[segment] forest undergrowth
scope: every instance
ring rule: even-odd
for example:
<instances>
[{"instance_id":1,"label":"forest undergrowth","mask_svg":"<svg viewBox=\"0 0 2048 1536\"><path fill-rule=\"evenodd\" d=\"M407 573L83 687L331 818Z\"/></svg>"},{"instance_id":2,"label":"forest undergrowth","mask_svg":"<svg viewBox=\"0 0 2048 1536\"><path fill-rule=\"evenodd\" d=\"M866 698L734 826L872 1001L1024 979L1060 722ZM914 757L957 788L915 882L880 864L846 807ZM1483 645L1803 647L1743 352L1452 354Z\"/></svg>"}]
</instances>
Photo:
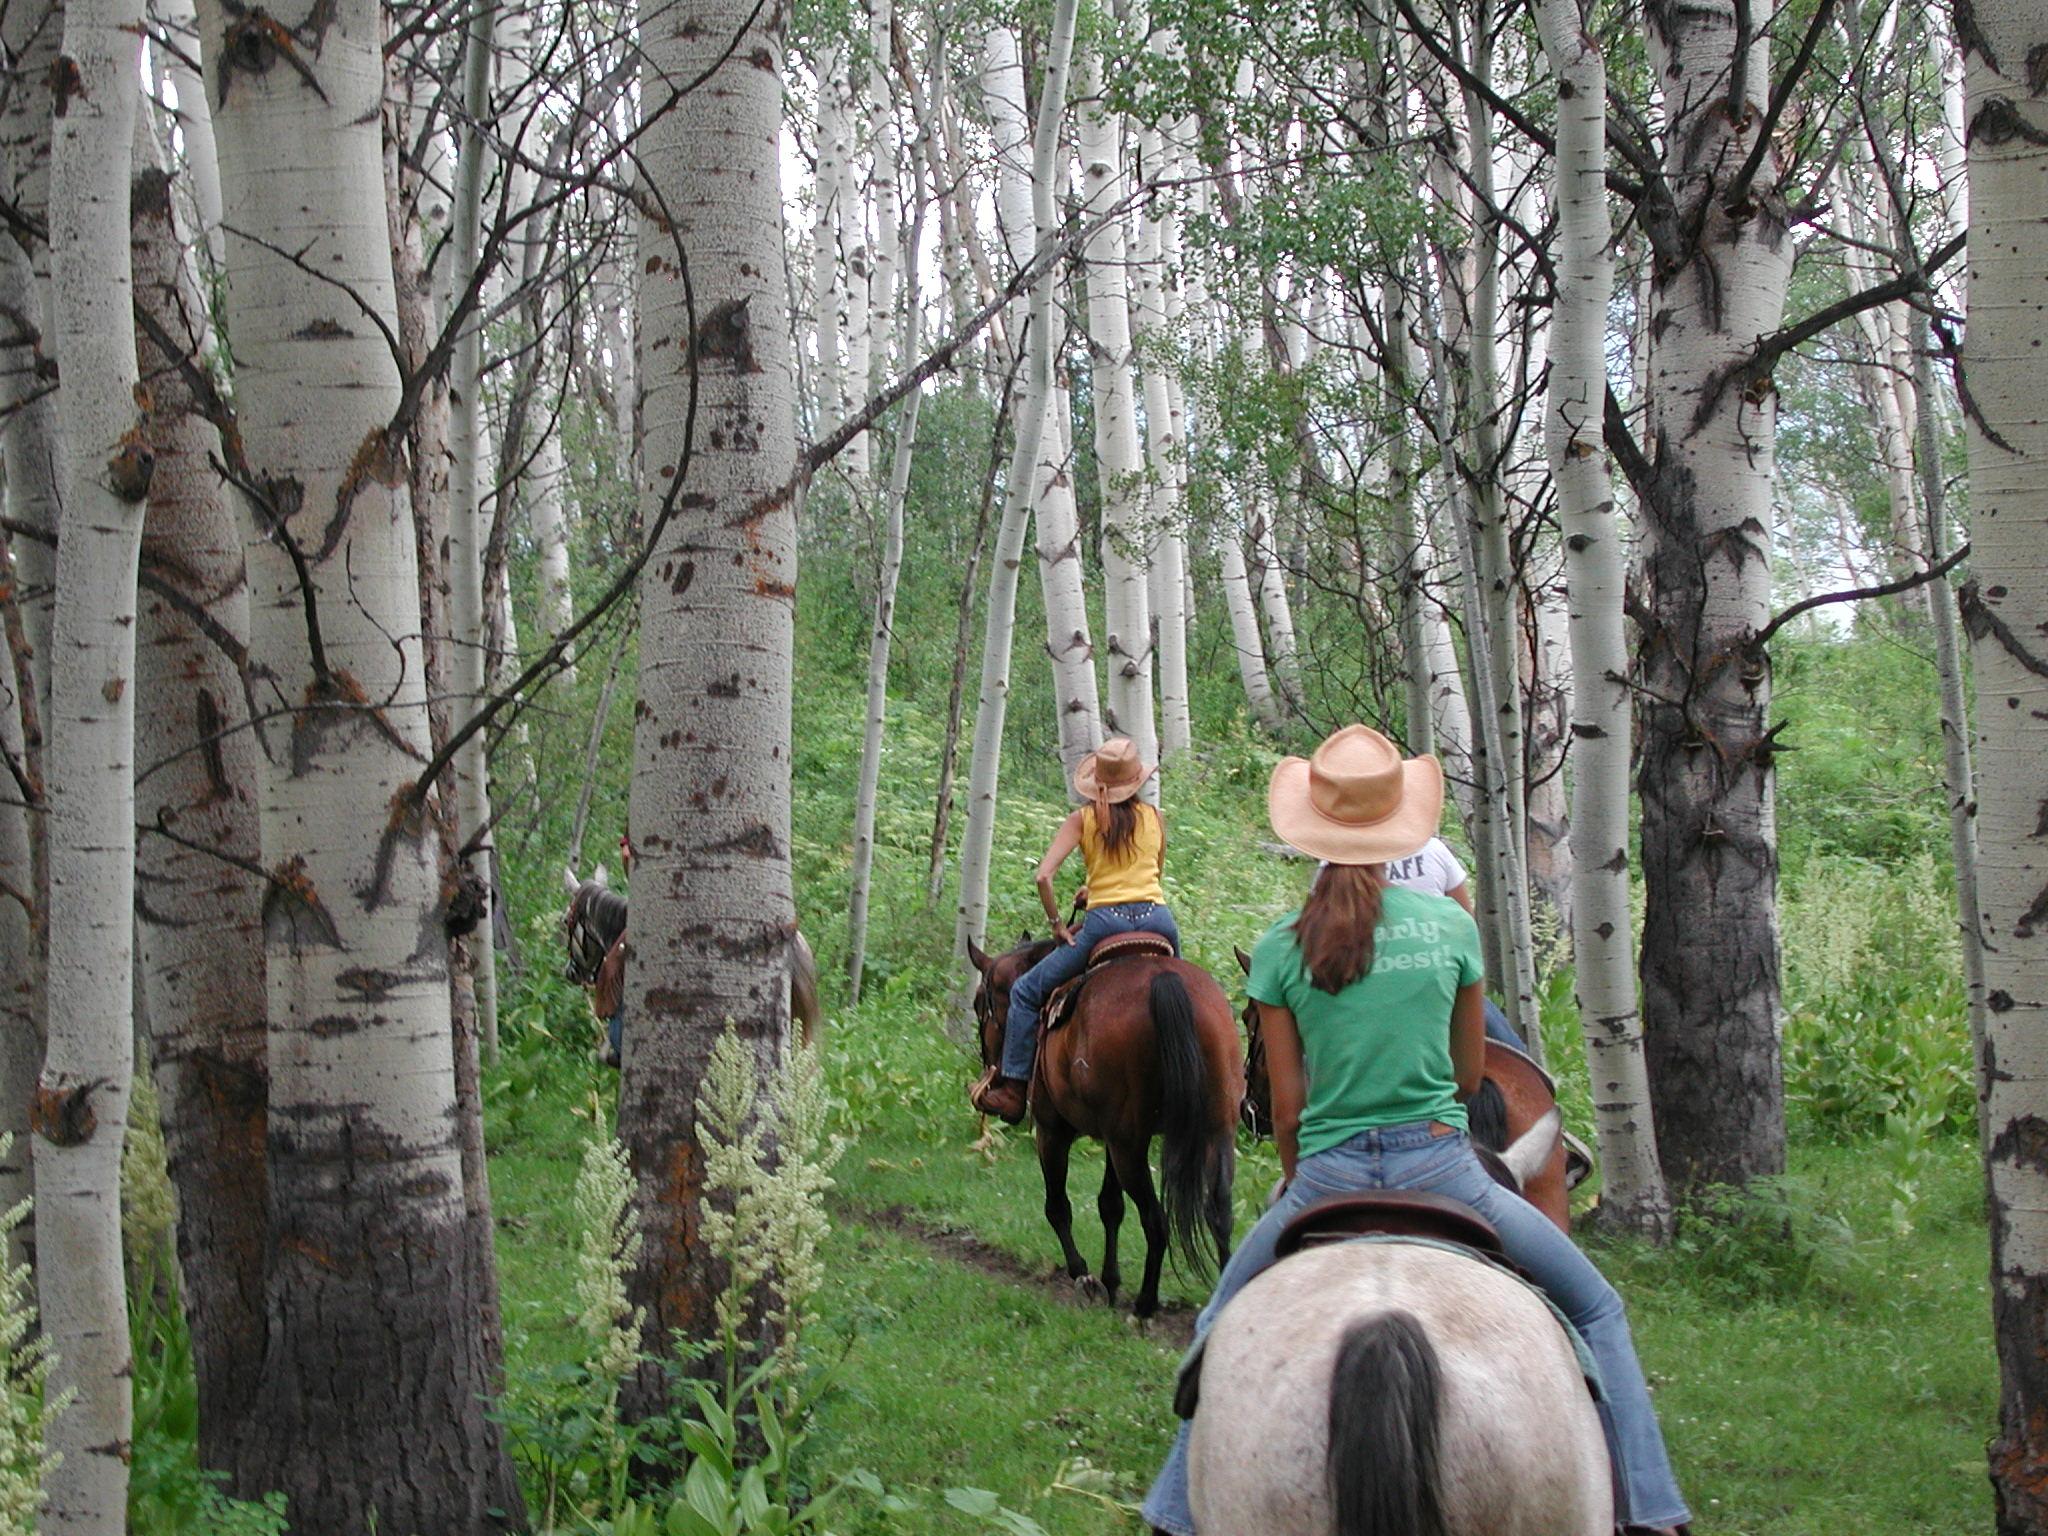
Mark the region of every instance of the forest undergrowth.
<instances>
[{"instance_id":1,"label":"forest undergrowth","mask_svg":"<svg viewBox=\"0 0 2048 1536\"><path fill-rule=\"evenodd\" d=\"M722 1431L729 1451L759 1426L674 1425L673 1491L650 1501L627 1489L571 1255L604 1246L577 1191L590 1146L604 1137L617 1076L595 1063L596 1029L581 994L560 978L559 893L574 794L538 794L503 844L519 949L502 1013L504 1053L484 1084L508 1355L507 1423L534 1511L552 1509L556 1530L620 1536L705 1530L1123 1533L1171 1432L1171 1374L1207 1279L1168 1269L1162 1315L1149 1326L1079 1298L1057 1274L1029 1135L998 1130L985 1145L963 1095L976 1067L953 995L950 894L927 907L925 880L945 677L917 658L888 723L865 997L844 1006L845 885L860 727L857 679L831 674L833 630L855 617L858 584L806 583L793 840L800 919L826 977L829 1023L823 1056L832 1134L842 1137L805 1363L771 1415L784 1495L735 1497L724 1520L692 1525L691 1470ZM1741 1198L1707 1202L1664 1251L1586 1230L1584 1240L1627 1299L1679 1473L1705 1536L1945 1533L1985 1525L1990 1504L1981 1451L1996 1416L1981 1188L1932 719L1911 651L1880 638L1812 636L1782 647L1778 695L1804 751L1780 772L1790 1172ZM1164 780L1173 841L1166 885L1193 957L1241 996L1232 953L1299 898L1306 867L1272 853L1261 809L1274 749L1220 707L1205 745ZM179 1326L158 1282L136 1304L139 1424L133 1528L146 1533L277 1530L273 1512L222 1500L192 1463L192 1380ZM1001 942L1041 923L1028 873L1064 809L1049 730L1020 677L997 842L990 935ZM1542 988L1545 1035L1571 1126L1593 1139L1567 956L1552 953ZM574 786L601 669L595 668L529 736L540 784ZM609 723L583 864L609 853L622 827L632 720L623 707ZM1079 1243L1096 1261L1098 1153L1079 1150L1072 1175ZM1270 1145L1242 1143L1237 1198L1241 1232L1278 1168ZM837 1491L801 1525L788 1517L828 1487ZM1133 1221L1124 1234L1127 1264L1143 1247Z\"/></svg>"}]
</instances>

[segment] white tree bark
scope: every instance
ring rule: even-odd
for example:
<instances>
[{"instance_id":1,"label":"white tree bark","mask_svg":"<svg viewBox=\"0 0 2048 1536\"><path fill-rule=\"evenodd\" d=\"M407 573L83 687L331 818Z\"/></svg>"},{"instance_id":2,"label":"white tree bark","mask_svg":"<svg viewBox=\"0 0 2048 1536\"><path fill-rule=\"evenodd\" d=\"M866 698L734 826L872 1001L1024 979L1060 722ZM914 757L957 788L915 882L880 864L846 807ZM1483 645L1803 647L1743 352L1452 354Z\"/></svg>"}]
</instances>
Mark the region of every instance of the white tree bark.
<instances>
[{"instance_id":1,"label":"white tree bark","mask_svg":"<svg viewBox=\"0 0 2048 1536\"><path fill-rule=\"evenodd\" d=\"M565 494L567 475L557 427L547 426L523 482L531 533L538 550L541 641L544 646L570 625L574 616L568 520ZM567 681L574 683L573 667L564 674Z\"/></svg>"},{"instance_id":2,"label":"white tree bark","mask_svg":"<svg viewBox=\"0 0 2048 1536\"><path fill-rule=\"evenodd\" d=\"M449 649L455 706L451 714L459 721L475 711L488 696L484 556L489 533L483 503L489 463L482 409L483 306L480 293L476 306L457 334L450 383L450 499L447 547ZM448 269L451 294L459 296L474 285L481 256L482 192L487 169L495 157L486 135L490 112L495 6L491 0L476 0L467 13L462 63L463 111ZM457 790L457 835L468 852L463 860L467 874L484 892L492 891L491 814L485 732L478 731L458 750L454 765ZM486 922L478 942L469 947L479 1032L487 1059L495 1060L498 1050L495 950Z\"/></svg>"},{"instance_id":3,"label":"white tree bark","mask_svg":"<svg viewBox=\"0 0 2048 1536\"><path fill-rule=\"evenodd\" d=\"M842 361L846 297L839 248L842 169L851 156L851 116L844 77L845 61L837 43L827 43L817 61L816 166L813 184L812 261L812 301L816 318L814 337L816 395L814 437L822 438L842 420L846 403Z\"/></svg>"},{"instance_id":4,"label":"white tree bark","mask_svg":"<svg viewBox=\"0 0 2048 1536\"><path fill-rule=\"evenodd\" d=\"M6 467L6 502L9 516L54 538L60 524L64 470L55 397L56 361L51 343L50 244L19 224L0 237L0 304L5 304L10 344L0 351L0 371L9 382L10 412L0 431ZM0 112L10 201L26 222L48 228L53 113L46 83L58 59L64 15L56 0L31 0L0 9L0 38L21 88L7 91ZM32 714L46 728L50 718L51 650L55 576L54 542L22 537L13 544L24 633L34 691ZM26 743L33 757L44 744L32 738Z\"/></svg>"},{"instance_id":5,"label":"white tree bark","mask_svg":"<svg viewBox=\"0 0 2048 1536\"><path fill-rule=\"evenodd\" d=\"M60 77L67 85L54 125L50 200L54 335L68 381L57 402L66 454L51 676L48 1048L32 1111L41 1321L52 1357L50 1391L72 1400L46 1429L46 1443L59 1459L47 1476L40 1529L55 1536L118 1536L126 1530L132 1370L121 1245L120 1168L133 1066L135 583L152 457L138 429L129 242L129 154L139 107L140 0L70 0L65 17Z\"/></svg>"},{"instance_id":6,"label":"white tree bark","mask_svg":"<svg viewBox=\"0 0 2048 1536\"><path fill-rule=\"evenodd\" d=\"M1627 561L1603 439L1606 317L1613 286L1612 238L1605 191L1606 69L1578 0L1544 0L1536 15L1559 95L1555 204L1558 218L1557 295L1551 318L1545 432L1566 556L1572 673L1573 802L1570 917L1577 997L1586 1047L1602 1173L1601 1219L1657 1240L1669 1235L1671 1214L1655 1143L1635 979L1629 884L1629 771L1631 716L1623 600Z\"/></svg>"},{"instance_id":7,"label":"white tree bark","mask_svg":"<svg viewBox=\"0 0 2048 1536\"><path fill-rule=\"evenodd\" d=\"M865 95L869 118L870 169L866 199L875 216L875 238L868 298L869 365L867 375L856 383L865 396L885 385L892 373L891 343L895 336L901 218L899 206L900 146L895 110L892 62L894 15L893 0L869 0L869 69ZM917 259L914 250L900 253L906 268Z\"/></svg>"},{"instance_id":8,"label":"white tree bark","mask_svg":"<svg viewBox=\"0 0 2048 1536\"><path fill-rule=\"evenodd\" d=\"M1092 372L1095 446L1102 508L1101 552L1108 673L1108 726L1132 739L1147 762L1157 761L1158 745L1153 708L1153 650L1147 567L1152 528L1148 527L1146 469L1140 445L1132 373L1131 305L1127 291L1124 220L1107 218L1085 244L1088 338ZM1079 122L1083 218L1104 219L1124 196L1120 115L1105 98L1100 54L1091 48L1081 63ZM1167 413L1163 382L1159 384L1157 414L1153 416L1152 387L1148 378L1147 408L1154 435L1164 437Z\"/></svg>"},{"instance_id":9,"label":"white tree bark","mask_svg":"<svg viewBox=\"0 0 2048 1536\"><path fill-rule=\"evenodd\" d=\"M1048 419L1053 390L1053 273L1049 267L1030 288L1026 391L1019 404L1003 514L991 569L979 694L970 764L967 811L962 836L955 942L956 960L965 967L968 945L985 940L990 868L1015 619L1015 598L1042 439L1057 436ZM1047 229L1051 229L1050 186L1074 34L1077 0L1056 0L1034 159L1045 171ZM1021 126L1023 89L1015 35L1003 27L990 29L984 83L1001 154ZM1011 205L1004 218L1004 236L1014 239L1016 178L1007 162L1002 167ZM1029 260L1029 253L1012 244L1013 260Z\"/></svg>"},{"instance_id":10,"label":"white tree bark","mask_svg":"<svg viewBox=\"0 0 2048 1536\"><path fill-rule=\"evenodd\" d=\"M198 65L200 45L194 0L160 0L159 20L174 41L174 46L155 50L176 96L176 122L181 158L210 272L219 273L224 256L223 211L211 112Z\"/></svg>"},{"instance_id":11,"label":"white tree bark","mask_svg":"<svg viewBox=\"0 0 2048 1536\"><path fill-rule=\"evenodd\" d=\"M1222 586L1240 676L1254 720L1267 731L1277 731L1284 725L1285 714L1271 686L1240 530L1228 525L1219 533L1218 548Z\"/></svg>"},{"instance_id":12,"label":"white tree bark","mask_svg":"<svg viewBox=\"0 0 2048 1536\"><path fill-rule=\"evenodd\" d=\"M642 1417L666 1401L671 1336L716 1337L713 1307L724 1276L699 1236L706 1163L695 1133L695 1096L716 1041L730 1029L747 1042L763 1080L778 1066L789 1037L787 970L796 929L790 865L790 767L797 446L793 348L789 332L780 167L785 12L735 0L708 0L687 9L649 0L640 7L642 99L652 114L642 132L640 249L644 437L640 497L654 552L640 579L642 614L631 814L636 860L619 1135L632 1156L643 1254L628 1283L633 1302L644 1308L647 1363L628 1385L627 1412ZM658 532L653 523L671 496L674 515ZM706 81L665 105L669 87Z\"/></svg>"},{"instance_id":13,"label":"white tree bark","mask_svg":"<svg viewBox=\"0 0 2048 1536\"><path fill-rule=\"evenodd\" d=\"M155 459L141 549L155 581L138 608L136 822L146 830L137 849L137 969L169 1170L178 1192L177 1248L199 1402L200 1464L225 1471L236 1465L260 1380L264 1335L262 1300L267 1227L265 1023L257 1003L265 985L257 789L260 764L236 649L246 646L249 616L240 534L215 462L223 457L218 432L201 412L210 384L206 302L154 135L137 123L132 211L138 361L150 381L144 428Z\"/></svg>"},{"instance_id":14,"label":"white tree bark","mask_svg":"<svg viewBox=\"0 0 2048 1536\"><path fill-rule=\"evenodd\" d=\"M299 1532L418 1531L480 1536L518 1495L487 1409L495 1319L475 1280L492 1256L473 1252L461 1153L438 842L417 782L430 753L408 465L391 433L402 385L388 342L398 323L378 109L385 90L382 13L370 0L324 1L274 18L293 37L318 38L289 65L242 14L207 0L200 19L229 232L225 316L236 362L241 500L247 513L252 648L275 695L293 704L264 723L261 798L272 1125L292 1128L268 1144L273 1242L266 1282L267 1339L252 1444L237 1471L240 1487L283 1490Z\"/></svg>"},{"instance_id":15,"label":"white tree bark","mask_svg":"<svg viewBox=\"0 0 2048 1536\"><path fill-rule=\"evenodd\" d=\"M1758 144L1770 90L1773 6L1703 0L1647 28L1650 56L1667 93L1663 172L1677 216L1662 230L1650 288L1643 460L1634 474L1644 527L1637 654L1641 841L1646 897L1640 977L1660 1158L1675 1192L1782 1172L1784 1156L1776 875L1769 667L1754 656L1750 642L1768 621L1775 419L1773 392L1725 385L1780 324L1794 251L1774 185L1781 172L1773 144ZM1758 175L1747 201L1729 170L1755 157ZM1743 104L1729 104L1739 74Z\"/></svg>"},{"instance_id":16,"label":"white tree bark","mask_svg":"<svg viewBox=\"0 0 2048 1536\"><path fill-rule=\"evenodd\" d=\"M883 537L869 659L863 751L856 800L848 926L848 975L850 1002L859 1003L864 966L879 780L887 702L887 686L898 582L904 554L904 512L923 391L912 390L900 415L883 509ZM921 338L921 314L915 258L923 231L922 178L913 172L917 209L903 253L907 284L902 353L906 359L917 357Z\"/></svg>"},{"instance_id":17,"label":"white tree bark","mask_svg":"<svg viewBox=\"0 0 2048 1536\"><path fill-rule=\"evenodd\" d=\"M2041 765L2048 748L2048 444L2048 422L2040 408L2040 375L2048 328L2038 291L2048 255L2048 106L2035 79L2036 62L2048 52L2048 16L2030 0L1981 0L1958 19L1966 66L1970 195L1967 381L1975 408L1968 419L1973 575L1963 603L1976 688L1979 885L1988 1011L1979 1081L1986 1107L1994 1326L2001 1373L2000 1433L1989 1451L1999 1531L2019 1533L2048 1528L2048 1307L2048 1175L2037 1145L2048 1105L2048 846L2041 818Z\"/></svg>"}]
</instances>

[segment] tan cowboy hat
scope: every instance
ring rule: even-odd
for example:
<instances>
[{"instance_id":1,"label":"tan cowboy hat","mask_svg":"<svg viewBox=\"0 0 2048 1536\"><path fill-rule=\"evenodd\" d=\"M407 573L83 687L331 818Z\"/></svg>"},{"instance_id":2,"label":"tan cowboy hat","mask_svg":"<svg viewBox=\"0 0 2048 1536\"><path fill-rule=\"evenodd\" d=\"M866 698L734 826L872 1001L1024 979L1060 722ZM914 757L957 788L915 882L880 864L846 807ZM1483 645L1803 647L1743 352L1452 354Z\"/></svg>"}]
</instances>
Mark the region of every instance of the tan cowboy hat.
<instances>
[{"instance_id":1,"label":"tan cowboy hat","mask_svg":"<svg viewBox=\"0 0 2048 1536\"><path fill-rule=\"evenodd\" d=\"M1074 785L1077 793L1085 799L1116 803L1134 797L1156 770L1156 765L1144 763L1134 743L1127 737L1116 737L1107 741L1096 751L1084 758L1075 770Z\"/></svg>"},{"instance_id":2,"label":"tan cowboy hat","mask_svg":"<svg viewBox=\"0 0 2048 1536\"><path fill-rule=\"evenodd\" d=\"M1287 757L1274 769L1268 790L1269 823L1283 841L1307 854L1339 864L1371 864L1401 858L1419 851L1438 830L1443 804L1442 770L1432 755L1403 760L1396 745L1365 725L1350 725L1329 736L1309 758Z\"/></svg>"}]
</instances>

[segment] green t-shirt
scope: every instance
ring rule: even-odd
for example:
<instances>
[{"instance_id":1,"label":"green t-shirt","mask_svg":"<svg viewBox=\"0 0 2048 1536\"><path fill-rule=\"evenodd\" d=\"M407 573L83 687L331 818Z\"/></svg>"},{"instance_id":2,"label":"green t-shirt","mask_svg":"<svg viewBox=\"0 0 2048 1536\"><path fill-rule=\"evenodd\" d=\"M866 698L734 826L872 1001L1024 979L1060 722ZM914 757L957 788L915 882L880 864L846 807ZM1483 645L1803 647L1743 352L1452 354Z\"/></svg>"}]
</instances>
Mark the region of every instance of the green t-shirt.
<instances>
[{"instance_id":1,"label":"green t-shirt","mask_svg":"<svg viewBox=\"0 0 2048 1536\"><path fill-rule=\"evenodd\" d=\"M1473 917L1448 897L1397 887L1386 887L1370 970L1335 995L1316 988L1307 971L1292 927L1298 912L1277 921L1256 944L1247 987L1253 1000L1290 1009L1301 1037L1308 1087L1299 1136L1299 1153L1304 1157L1339 1144L1364 1129L1436 1120L1462 1128L1468 1123L1464 1106L1456 1099L1449 1024L1456 991L1484 976L1479 937Z\"/></svg>"}]
</instances>

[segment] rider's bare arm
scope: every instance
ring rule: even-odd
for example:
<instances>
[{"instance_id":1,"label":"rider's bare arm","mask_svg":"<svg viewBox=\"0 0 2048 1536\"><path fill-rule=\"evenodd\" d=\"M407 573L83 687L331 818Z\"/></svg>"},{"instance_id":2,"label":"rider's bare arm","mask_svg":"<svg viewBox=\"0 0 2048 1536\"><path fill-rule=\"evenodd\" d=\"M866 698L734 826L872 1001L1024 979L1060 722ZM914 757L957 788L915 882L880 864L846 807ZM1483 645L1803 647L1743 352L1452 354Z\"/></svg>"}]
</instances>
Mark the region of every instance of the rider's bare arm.
<instances>
[{"instance_id":1,"label":"rider's bare arm","mask_svg":"<svg viewBox=\"0 0 2048 1536\"><path fill-rule=\"evenodd\" d=\"M1465 881L1444 893L1464 908L1469 914L1474 912L1474 903L1469 881Z\"/></svg>"},{"instance_id":2,"label":"rider's bare arm","mask_svg":"<svg viewBox=\"0 0 2048 1536\"><path fill-rule=\"evenodd\" d=\"M1451 1019L1451 1052L1458 1096L1462 1101L1477 1091L1484 1074L1484 1042L1483 983L1475 982L1460 987L1454 1001Z\"/></svg>"},{"instance_id":3,"label":"rider's bare arm","mask_svg":"<svg viewBox=\"0 0 2048 1536\"><path fill-rule=\"evenodd\" d=\"M1035 879L1042 906L1052 926L1055 937L1064 942L1070 940L1070 933L1062 917L1054 886L1054 880L1061 866L1080 844L1081 818L1087 807L1074 810L1062 823L1037 869Z\"/></svg>"},{"instance_id":4,"label":"rider's bare arm","mask_svg":"<svg viewBox=\"0 0 2048 1536\"><path fill-rule=\"evenodd\" d=\"M1271 1091L1274 1141L1282 1162L1283 1182L1292 1182L1298 1155L1298 1131L1306 1099L1306 1078L1298 1029L1290 1009L1261 1001L1258 1005Z\"/></svg>"},{"instance_id":5,"label":"rider's bare arm","mask_svg":"<svg viewBox=\"0 0 2048 1536\"><path fill-rule=\"evenodd\" d=\"M1167 830L1163 815L1160 815L1155 806L1154 813L1158 820L1160 835L1160 843L1157 868L1159 873L1163 876L1163 872L1167 845Z\"/></svg>"}]
</instances>

